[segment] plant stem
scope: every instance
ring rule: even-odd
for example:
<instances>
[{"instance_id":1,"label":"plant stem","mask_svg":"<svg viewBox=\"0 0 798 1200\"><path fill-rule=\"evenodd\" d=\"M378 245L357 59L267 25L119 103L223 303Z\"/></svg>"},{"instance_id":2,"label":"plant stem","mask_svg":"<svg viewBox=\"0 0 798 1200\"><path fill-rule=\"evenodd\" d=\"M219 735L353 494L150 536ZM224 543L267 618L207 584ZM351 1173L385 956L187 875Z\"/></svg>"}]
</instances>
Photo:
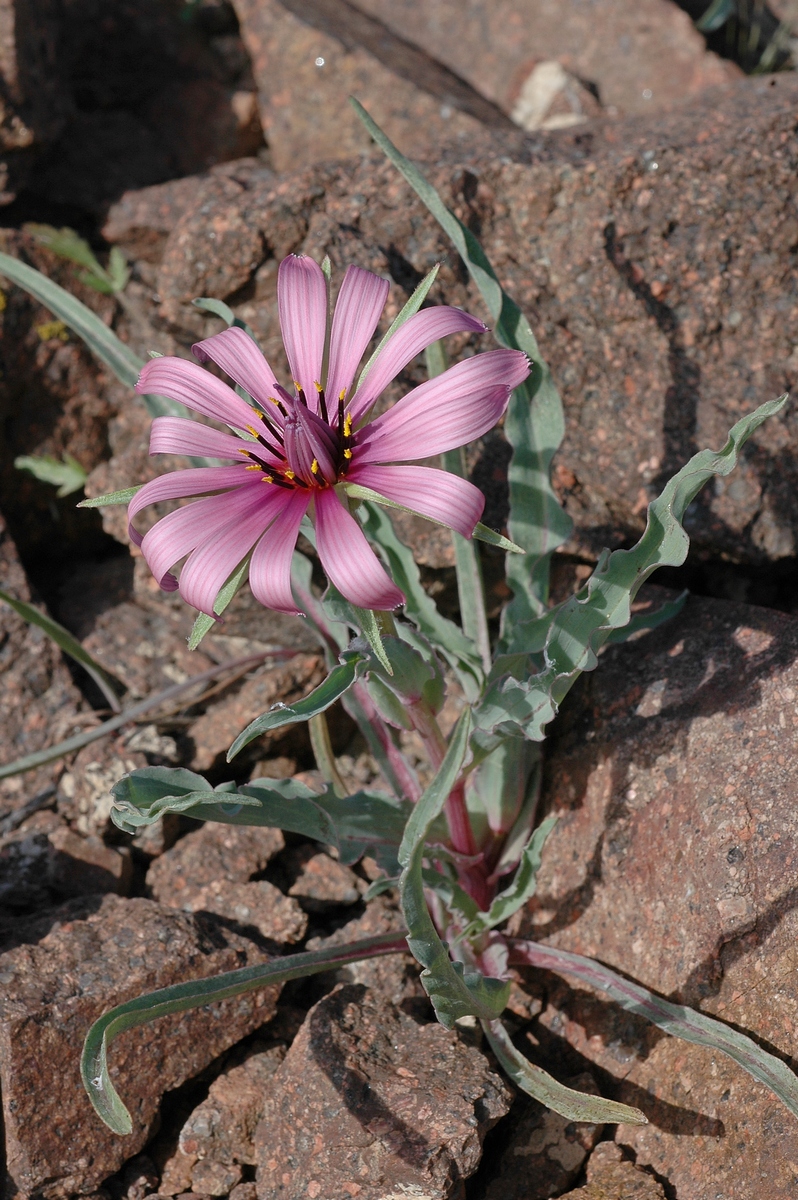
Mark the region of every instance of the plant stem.
<instances>
[{"instance_id":1,"label":"plant stem","mask_svg":"<svg viewBox=\"0 0 798 1200\"><path fill-rule=\"evenodd\" d=\"M336 796L344 799L349 793L338 770L332 747L325 712L320 712L310 718L308 723L312 749L319 769L325 781L332 786Z\"/></svg>"}]
</instances>

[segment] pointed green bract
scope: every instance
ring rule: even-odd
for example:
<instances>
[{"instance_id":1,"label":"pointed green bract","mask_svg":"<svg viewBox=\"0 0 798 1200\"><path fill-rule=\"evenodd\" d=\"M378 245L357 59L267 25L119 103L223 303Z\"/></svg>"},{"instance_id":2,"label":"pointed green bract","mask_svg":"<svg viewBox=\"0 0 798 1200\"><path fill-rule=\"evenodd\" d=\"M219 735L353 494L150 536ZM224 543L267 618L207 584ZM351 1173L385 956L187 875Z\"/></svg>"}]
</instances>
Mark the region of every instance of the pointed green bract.
<instances>
[{"instance_id":1,"label":"pointed green bract","mask_svg":"<svg viewBox=\"0 0 798 1200\"><path fill-rule=\"evenodd\" d=\"M248 555L234 571L219 592L213 606L214 613L219 617L224 612L246 580L248 574L250 555ZM189 650L195 650L204 637L218 622L212 617L205 613L199 613L195 620L188 642Z\"/></svg>"},{"instance_id":2,"label":"pointed green bract","mask_svg":"<svg viewBox=\"0 0 798 1200\"><path fill-rule=\"evenodd\" d=\"M82 508L98 508L127 504L145 484L141 484L97 497L92 498L88 498L78 503L75 507Z\"/></svg>"}]
</instances>

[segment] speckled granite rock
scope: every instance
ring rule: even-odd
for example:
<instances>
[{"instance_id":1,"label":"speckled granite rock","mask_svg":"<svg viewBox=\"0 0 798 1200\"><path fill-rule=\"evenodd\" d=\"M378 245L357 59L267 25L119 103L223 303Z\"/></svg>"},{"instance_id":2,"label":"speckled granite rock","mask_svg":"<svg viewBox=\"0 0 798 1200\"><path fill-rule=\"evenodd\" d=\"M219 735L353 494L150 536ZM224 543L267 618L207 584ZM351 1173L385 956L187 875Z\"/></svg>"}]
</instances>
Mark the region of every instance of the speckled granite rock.
<instances>
[{"instance_id":1,"label":"speckled granite rock","mask_svg":"<svg viewBox=\"0 0 798 1200\"><path fill-rule=\"evenodd\" d=\"M344 985L313 1007L277 1073L254 1139L258 1162L257 1184L260 1200L312 1198L316 1200L338 1200L345 1195L367 1200L417 1194L436 1200L462 1196L462 1181L474 1172L480 1158L482 1137L509 1108L510 1089L477 1049L467 1046L437 1023L420 1026L400 1010L360 985Z\"/></svg>"},{"instance_id":2,"label":"speckled granite rock","mask_svg":"<svg viewBox=\"0 0 798 1200\"><path fill-rule=\"evenodd\" d=\"M733 1022L791 1061L798 1024L798 977L795 966L798 823L793 762L798 746L798 622L774 611L693 598L679 618L637 642L611 650L570 701L554 731L547 769L546 804L564 813L545 848L536 897L514 924L524 935L601 959L661 993ZM725 1057L665 1036L582 987L552 982L538 1028L546 1046L569 1045L602 1069L601 1090L642 1108L652 1122L644 1128L618 1127L617 1141L689 1200L746 1200L766 1186L769 1200L786 1200L794 1194L798 1126L776 1098Z\"/></svg>"},{"instance_id":3,"label":"speckled granite rock","mask_svg":"<svg viewBox=\"0 0 798 1200\"><path fill-rule=\"evenodd\" d=\"M40 1196L54 1200L93 1190L147 1142L162 1095L201 1071L212 1059L273 1015L280 986L275 985L215 1005L166 1018L145 1030L130 1030L115 1043L109 1057L115 1081L132 1114L133 1136L120 1140L95 1116L79 1080L79 1048L92 1021L108 1008L145 992L193 977L202 977L264 960L266 956L255 944L229 931L211 917L191 917L143 899L124 900L111 895L87 907L85 919L63 919L37 945L25 945L0 956L0 1074L7 1154L7 1196Z\"/></svg>"}]
</instances>

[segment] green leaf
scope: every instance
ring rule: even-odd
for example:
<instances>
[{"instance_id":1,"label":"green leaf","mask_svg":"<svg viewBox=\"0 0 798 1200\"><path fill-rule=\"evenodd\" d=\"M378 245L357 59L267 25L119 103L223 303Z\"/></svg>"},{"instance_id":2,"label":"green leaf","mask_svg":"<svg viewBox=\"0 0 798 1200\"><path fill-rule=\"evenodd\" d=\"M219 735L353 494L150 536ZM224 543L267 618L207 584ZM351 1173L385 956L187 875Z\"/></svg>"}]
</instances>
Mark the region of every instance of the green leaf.
<instances>
[{"instance_id":1,"label":"green leaf","mask_svg":"<svg viewBox=\"0 0 798 1200\"><path fill-rule=\"evenodd\" d=\"M442 616L422 586L418 568L411 551L398 537L388 516L373 504L365 501L358 513L368 537L379 546L388 565L389 573L406 597L405 613L453 668L468 700L472 703L479 696L484 678L480 656L474 643L466 637L455 623Z\"/></svg>"},{"instance_id":2,"label":"green leaf","mask_svg":"<svg viewBox=\"0 0 798 1200\"><path fill-rule=\"evenodd\" d=\"M737 14L738 5L737 0L714 0L696 22L696 28L703 33L710 33L718 30L729 20Z\"/></svg>"},{"instance_id":3,"label":"green leaf","mask_svg":"<svg viewBox=\"0 0 798 1200\"><path fill-rule=\"evenodd\" d=\"M124 255L118 246L112 246L110 251L107 272L113 291L117 293L124 291L130 277L130 270Z\"/></svg>"},{"instance_id":4,"label":"green leaf","mask_svg":"<svg viewBox=\"0 0 798 1200\"><path fill-rule=\"evenodd\" d=\"M608 995L625 1010L642 1017L674 1036L725 1054L775 1094L794 1116L798 1117L798 1076L781 1060L761 1047L749 1037L724 1023L701 1012L665 1000L642 986L627 979L595 960L545 945L524 940L512 943L511 949L516 951L515 961L522 961L543 969L571 975Z\"/></svg>"},{"instance_id":5,"label":"green leaf","mask_svg":"<svg viewBox=\"0 0 798 1200\"><path fill-rule=\"evenodd\" d=\"M627 625L621 629L612 631L607 638L605 644L613 644L624 643L637 634L654 630L667 621L672 619L681 612L690 593L686 588L678 597L673 600L665 602L660 606L652 611L641 612L633 615Z\"/></svg>"},{"instance_id":6,"label":"green leaf","mask_svg":"<svg viewBox=\"0 0 798 1200\"><path fill-rule=\"evenodd\" d=\"M189 981L153 992L113 1008L92 1025L85 1039L81 1060L81 1075L84 1087L97 1114L112 1131L127 1136L133 1129L130 1115L113 1084L107 1062L108 1049L114 1038L126 1030L140 1026L167 1015L200 1007L263 987L309 976L380 954L401 952L405 948L402 935L392 932L356 942L276 959L212 977Z\"/></svg>"},{"instance_id":7,"label":"green leaf","mask_svg":"<svg viewBox=\"0 0 798 1200\"><path fill-rule=\"evenodd\" d=\"M77 508L93 508L106 507L116 505L127 504L133 497L145 484L135 485L135 486L110 493L97 497L85 499L77 504Z\"/></svg>"},{"instance_id":8,"label":"green leaf","mask_svg":"<svg viewBox=\"0 0 798 1200\"><path fill-rule=\"evenodd\" d=\"M500 1020L481 1022L487 1039L498 1061L517 1086L550 1109L571 1121L604 1124L626 1123L636 1125L648 1125L648 1120L640 1110L566 1087L522 1055L515 1047Z\"/></svg>"},{"instance_id":9,"label":"green leaf","mask_svg":"<svg viewBox=\"0 0 798 1200\"><path fill-rule=\"evenodd\" d=\"M19 456L14 459L14 466L18 469L27 471L41 481L57 486L57 496L61 498L83 489L88 474L79 462L66 452L62 462L51 456Z\"/></svg>"},{"instance_id":10,"label":"green leaf","mask_svg":"<svg viewBox=\"0 0 798 1200\"><path fill-rule=\"evenodd\" d=\"M549 555L569 536L573 524L560 505L551 485L550 472L552 458L564 436L564 419L561 400L527 320L515 302L504 292L484 251L470 230L446 207L437 192L412 162L401 154L356 99L349 101L377 144L390 159L448 235L465 264L495 322L494 335L500 344L525 352L533 363L530 378L516 390L510 401L505 422L505 433L514 451L508 471L510 490L509 536L529 557L507 560L507 579L515 594L505 610L504 627L508 632L514 622L539 615L548 600Z\"/></svg>"},{"instance_id":11,"label":"green leaf","mask_svg":"<svg viewBox=\"0 0 798 1200\"><path fill-rule=\"evenodd\" d=\"M34 237L36 241L52 250L57 255L80 265L101 276L105 273L88 242L73 229L66 227L59 229L47 224L27 223L23 226L23 231Z\"/></svg>"},{"instance_id":12,"label":"green leaf","mask_svg":"<svg viewBox=\"0 0 798 1200\"><path fill-rule=\"evenodd\" d=\"M334 668L323 682L307 696L291 705L279 703L266 713L255 719L235 740L227 754L227 762L231 761L244 747L263 733L291 724L307 720L312 716L327 709L349 689L362 669L361 664L365 661L359 653L347 654L345 661Z\"/></svg>"},{"instance_id":13,"label":"green leaf","mask_svg":"<svg viewBox=\"0 0 798 1200\"><path fill-rule=\"evenodd\" d=\"M474 938L500 924L526 903L535 894L537 874L541 864L541 856L544 844L557 822L558 816L554 815L545 819L533 833L522 853L512 884L497 895L492 902L488 913L479 913L472 921L463 935L468 938Z\"/></svg>"},{"instance_id":14,"label":"green leaf","mask_svg":"<svg viewBox=\"0 0 798 1200\"><path fill-rule=\"evenodd\" d=\"M193 305L203 310L208 311L226 321L228 327L241 328L257 343L253 330L247 323L237 316L227 304L220 300L213 298L197 298L192 301Z\"/></svg>"},{"instance_id":15,"label":"green leaf","mask_svg":"<svg viewBox=\"0 0 798 1200\"><path fill-rule=\"evenodd\" d=\"M217 616L222 614L245 582L248 572L250 558L249 554L234 571L220 590L213 605L213 609ZM188 650L195 650L205 636L217 623L214 618L204 613L200 612L195 620L188 642Z\"/></svg>"},{"instance_id":16,"label":"green leaf","mask_svg":"<svg viewBox=\"0 0 798 1200\"><path fill-rule=\"evenodd\" d=\"M398 314L364 366L357 383L357 390L361 387L366 376L371 369L377 356L387 343L404 323L420 309L436 278L440 268L441 263L437 263L419 284Z\"/></svg>"},{"instance_id":17,"label":"green leaf","mask_svg":"<svg viewBox=\"0 0 798 1200\"><path fill-rule=\"evenodd\" d=\"M488 1019L496 1017L505 1007L510 989L510 982L485 977L478 971L466 968L463 963L452 961L431 920L424 894L423 863L426 836L432 823L440 814L461 770L467 754L471 723L470 709L466 708L459 720L440 768L412 812L407 824L398 857L403 869L400 883L402 906L409 932L407 941L412 953L422 965L421 981L430 998L439 1020L448 1029L460 1016L473 1015Z\"/></svg>"},{"instance_id":18,"label":"green leaf","mask_svg":"<svg viewBox=\"0 0 798 1200\"><path fill-rule=\"evenodd\" d=\"M527 551L517 544L499 533L492 530L487 527L482 523L478 522L472 535L473 539L481 541L494 546L507 552L513 554L525 555Z\"/></svg>"},{"instance_id":19,"label":"green leaf","mask_svg":"<svg viewBox=\"0 0 798 1200\"><path fill-rule=\"evenodd\" d=\"M667 484L661 495L649 505L646 530L634 548L603 555L586 586L557 609L546 636L544 669L526 680L510 676L492 681L474 718L478 729L488 733L525 736L538 742L543 739L545 725L554 717L564 696L582 672L596 668L598 651L613 631L627 626L631 617L631 604L639 588L659 566L681 566L687 555L690 540L682 524L684 513L701 488L713 475L726 476L735 468L742 445L767 418L783 409L787 395L765 404L735 424L722 451L703 450L694 456Z\"/></svg>"},{"instance_id":20,"label":"green leaf","mask_svg":"<svg viewBox=\"0 0 798 1200\"><path fill-rule=\"evenodd\" d=\"M0 599L9 605L26 621L42 629L51 640L57 644L61 650L83 667L95 682L108 701L113 711L120 712L119 700L113 685L113 677L99 664L70 632L53 619L30 604L20 600L0 588Z\"/></svg>"}]
</instances>

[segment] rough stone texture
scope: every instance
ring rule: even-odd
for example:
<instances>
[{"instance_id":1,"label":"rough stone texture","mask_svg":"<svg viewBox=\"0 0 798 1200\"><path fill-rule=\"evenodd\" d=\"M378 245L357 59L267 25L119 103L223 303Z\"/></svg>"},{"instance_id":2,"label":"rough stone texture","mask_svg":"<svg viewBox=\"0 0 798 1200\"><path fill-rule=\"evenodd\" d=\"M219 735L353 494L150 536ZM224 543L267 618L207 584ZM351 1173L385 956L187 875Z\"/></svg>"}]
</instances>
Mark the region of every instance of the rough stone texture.
<instances>
[{"instance_id":1,"label":"rough stone texture","mask_svg":"<svg viewBox=\"0 0 798 1200\"><path fill-rule=\"evenodd\" d=\"M578 528L569 549L589 555L641 533L645 508L666 477L698 447L722 445L728 429L743 413L794 385L798 371L794 250L798 153L792 131L798 81L782 76L750 80L710 94L705 103L669 114L525 138L493 132L443 150L430 174L453 209L478 232L502 280L529 315L565 400L567 429L554 480ZM233 299L237 313L251 324L278 374L287 371L275 316L276 261L292 251L331 256L337 281L349 260L393 278L384 321L390 322L423 272L444 260L434 298L482 312L480 302L465 285L448 244L393 169L374 157L270 180L213 178L199 201L186 208L168 238L156 281L163 319L192 337L218 329L189 304L197 294ZM795 413L791 409L754 435L734 476L703 491L687 521L697 551L749 563L783 560L795 553L793 528L798 520ZM500 525L507 513L502 481L507 449L497 437L472 474L488 495L487 524ZM386 395L390 402L423 378L423 368L411 365ZM468 344L461 338L449 346L455 355Z\"/></svg>"},{"instance_id":2,"label":"rough stone texture","mask_svg":"<svg viewBox=\"0 0 798 1200\"><path fill-rule=\"evenodd\" d=\"M195 747L190 766L199 771L208 770L219 758L223 759L235 738L250 722L280 701L289 704L307 694L322 681L326 674L320 655L299 653L283 665L259 670L236 691L216 704L192 725L190 735ZM251 744L250 754L257 754L265 745L272 744L286 735L282 729L262 736Z\"/></svg>"},{"instance_id":3,"label":"rough stone texture","mask_svg":"<svg viewBox=\"0 0 798 1200\"><path fill-rule=\"evenodd\" d=\"M455 0L360 0L361 7L450 67L507 112L512 111L524 81L540 61L557 60L573 74L595 86L601 103L615 113L645 113L695 99L704 88L741 76L740 68L707 52L705 42L686 13L667 0L599 0L588 7L577 0L482 0L464 6Z\"/></svg>"},{"instance_id":4,"label":"rough stone texture","mask_svg":"<svg viewBox=\"0 0 798 1200\"><path fill-rule=\"evenodd\" d=\"M631 645L611 650L570 701L555 731L547 772L546 804L564 813L545 848L536 896L516 926L530 936L598 958L659 992L731 1021L789 1059L798 1023L798 989L795 970L796 900L793 876L798 836L793 761L798 745L798 622L770 610L693 598L678 619ZM543 1041L569 1043L603 1070L602 1089L644 1109L652 1124L644 1128L619 1127L617 1141L690 1200L742 1200L766 1188L769 1199L780 1200L794 1194L798 1128L776 1098L723 1056L668 1038L583 989L553 983L540 1024Z\"/></svg>"},{"instance_id":5,"label":"rough stone texture","mask_svg":"<svg viewBox=\"0 0 798 1200\"><path fill-rule=\"evenodd\" d=\"M338 981L364 985L395 1005L402 1005L409 1000L429 1004L418 977L420 969L412 954L408 952L387 955L359 961L338 969L335 974ZM307 950L317 950L328 948L395 930L401 931L406 927L401 911L384 894L369 902L363 915L347 922L328 937L309 938Z\"/></svg>"},{"instance_id":6,"label":"rough stone texture","mask_svg":"<svg viewBox=\"0 0 798 1200\"><path fill-rule=\"evenodd\" d=\"M81 722L81 697L57 648L42 630L28 623L6 604L0 601L0 763L9 763L25 755L41 750L76 731ZM5 812L21 807L46 788L51 788L61 769L61 764L51 764L30 773L0 781L0 802ZM0 515L0 580L4 589L20 601L31 602L30 588L6 523Z\"/></svg>"},{"instance_id":7,"label":"rough stone texture","mask_svg":"<svg viewBox=\"0 0 798 1200\"><path fill-rule=\"evenodd\" d=\"M262 936L279 943L294 943L301 940L307 929L307 918L296 900L285 897L279 889L266 881L234 883L224 880L217 880L202 887L189 887L174 896L175 906L189 912L211 912L235 922L238 927L257 930Z\"/></svg>"},{"instance_id":8,"label":"rough stone texture","mask_svg":"<svg viewBox=\"0 0 798 1200\"><path fill-rule=\"evenodd\" d=\"M166 1018L144 1031L134 1029L120 1036L109 1055L115 1081L131 1111L134 1135L124 1140L109 1132L94 1114L79 1079L79 1047L91 1022L108 1008L147 991L265 960L263 951L210 918L190 917L143 899L126 900L106 896L86 919L65 919L36 945L24 945L1 956L0 1067L7 1154L7 1195L57 1198L90 1191L146 1143L162 1095L198 1073L217 1055L273 1015L279 987L274 986L202 1009Z\"/></svg>"},{"instance_id":9,"label":"rough stone texture","mask_svg":"<svg viewBox=\"0 0 798 1200\"><path fill-rule=\"evenodd\" d=\"M244 1062L222 1073L212 1084L207 1099L195 1109L181 1130L176 1152L165 1164L158 1191L165 1196L191 1189L200 1192L209 1192L209 1182L213 1177L226 1181L237 1167L240 1176L240 1164L254 1165L256 1160L253 1142L255 1130L261 1118L266 1097L274 1084L273 1077L285 1054L282 1047L274 1047L250 1055ZM233 1185L229 1184L223 1193L210 1192L210 1194L227 1194Z\"/></svg>"},{"instance_id":10,"label":"rough stone texture","mask_svg":"<svg viewBox=\"0 0 798 1200\"><path fill-rule=\"evenodd\" d=\"M485 1164L478 1184L473 1190L473 1200L543 1200L558 1195L576 1179L603 1131L603 1125L571 1122L521 1093L516 1099L510 1114L498 1135L506 1137L496 1163L497 1150L494 1142L490 1163ZM576 1090L597 1094L599 1089L590 1073L585 1073L562 1081Z\"/></svg>"},{"instance_id":11,"label":"rough stone texture","mask_svg":"<svg viewBox=\"0 0 798 1200\"><path fill-rule=\"evenodd\" d=\"M312 846L302 846L290 851L285 857L288 869L298 873L288 892L289 896L296 897L304 909L311 912L324 912L332 907L351 905L358 901L366 887L351 869L337 862L324 852L319 852Z\"/></svg>"},{"instance_id":12,"label":"rough stone texture","mask_svg":"<svg viewBox=\"0 0 798 1200\"><path fill-rule=\"evenodd\" d=\"M243 827L210 822L181 839L173 848L161 856L149 869L147 881L156 899L165 904L178 904L183 893L189 888L200 887L223 880L233 883L244 883L264 869L274 856L283 849L285 842L280 830L264 827Z\"/></svg>"},{"instance_id":13,"label":"rough stone texture","mask_svg":"<svg viewBox=\"0 0 798 1200\"><path fill-rule=\"evenodd\" d=\"M645 1172L628 1160L624 1160L619 1149L609 1142L599 1144L589 1159L587 1173L588 1181L586 1186L564 1194L561 1200L664 1200L665 1194L659 1182L651 1175Z\"/></svg>"},{"instance_id":14,"label":"rough stone texture","mask_svg":"<svg viewBox=\"0 0 798 1200\"><path fill-rule=\"evenodd\" d=\"M276 1074L254 1141L258 1160L258 1195L262 1199L312 1197L316 1200L337 1200L346 1195L363 1200L388 1200L388 1195L412 1195L414 1188L432 1200L458 1195L460 1182L476 1170L485 1133L509 1109L509 1086L491 1069L482 1054L436 1023L421 1026L381 997L360 985L344 985L313 1008Z\"/></svg>"}]
</instances>

